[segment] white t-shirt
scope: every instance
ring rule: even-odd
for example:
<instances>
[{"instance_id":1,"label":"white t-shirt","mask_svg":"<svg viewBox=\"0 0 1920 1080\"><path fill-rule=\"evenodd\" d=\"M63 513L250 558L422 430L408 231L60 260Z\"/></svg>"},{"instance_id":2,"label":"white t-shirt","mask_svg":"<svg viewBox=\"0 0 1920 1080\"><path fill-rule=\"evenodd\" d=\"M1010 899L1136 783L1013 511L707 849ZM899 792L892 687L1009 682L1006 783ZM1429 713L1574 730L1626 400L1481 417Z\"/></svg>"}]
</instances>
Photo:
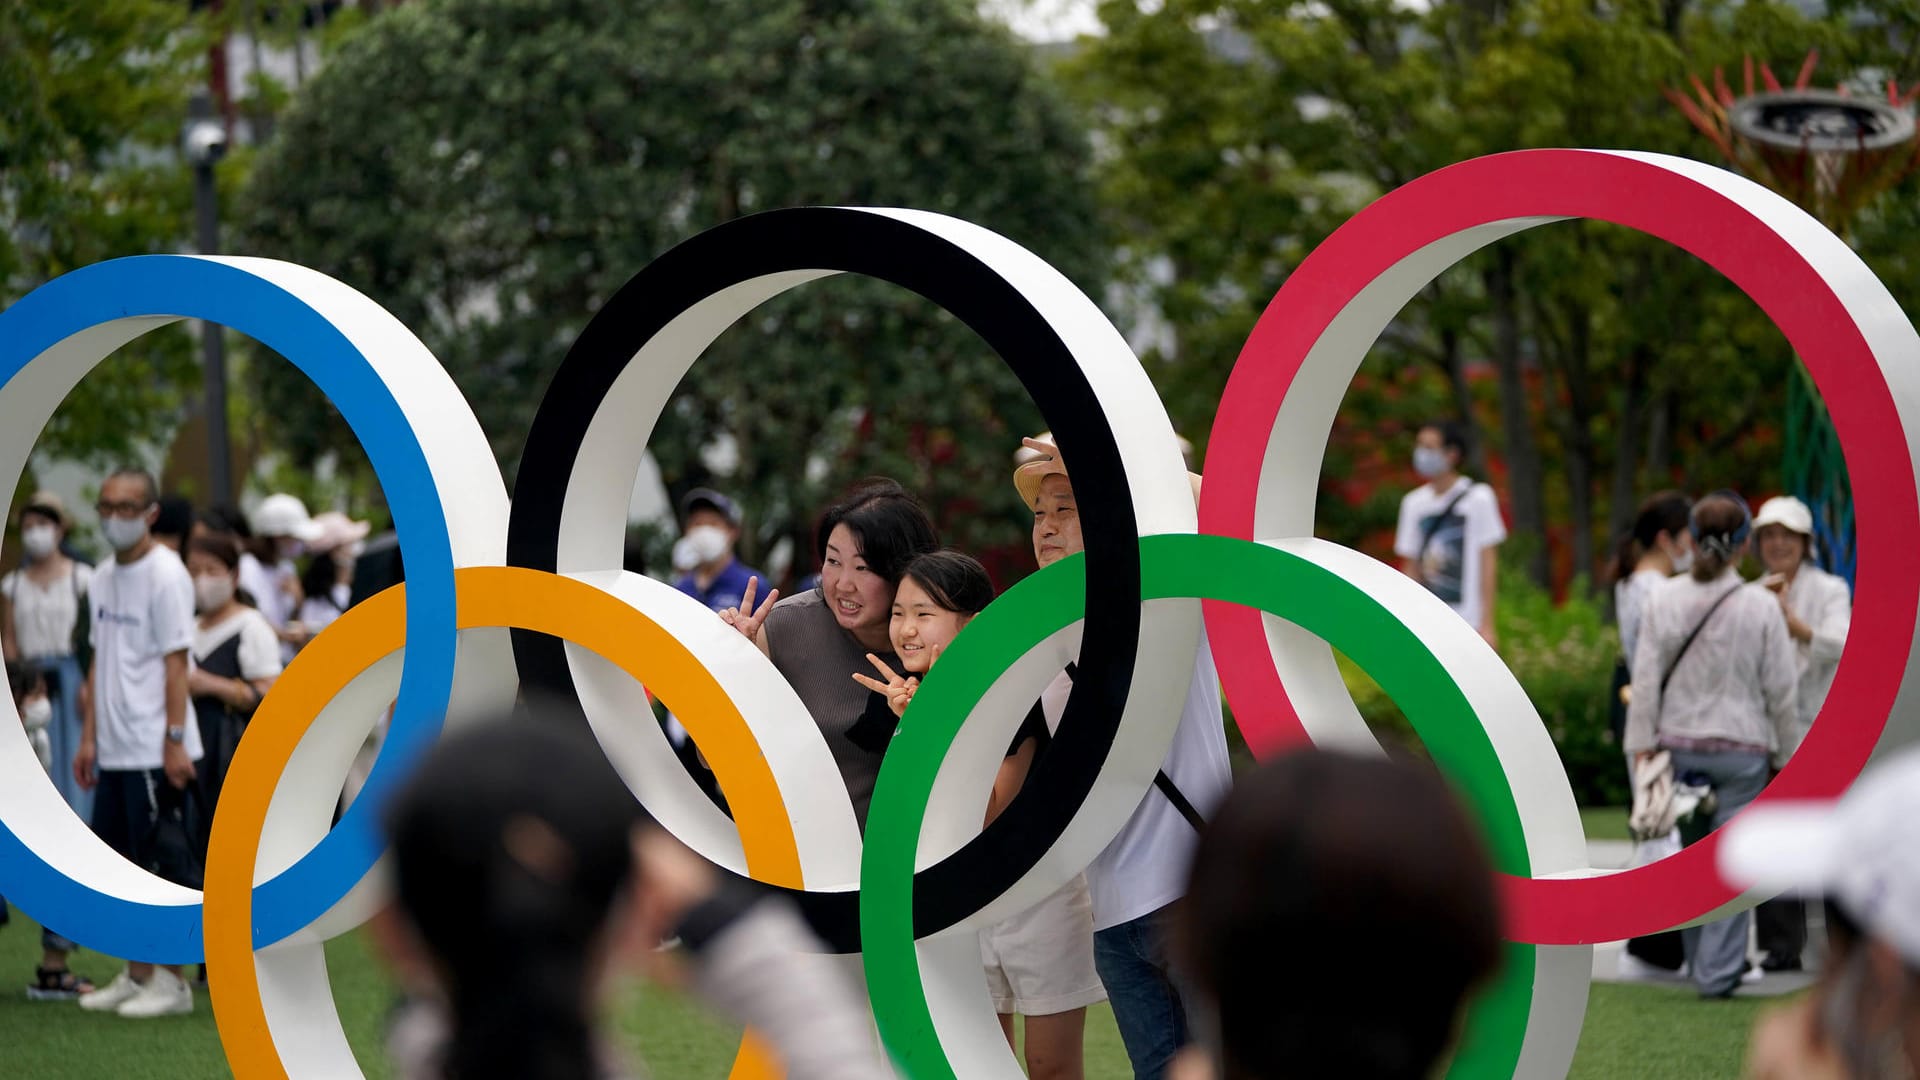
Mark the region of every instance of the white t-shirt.
<instances>
[{"instance_id":1,"label":"white t-shirt","mask_svg":"<svg viewBox=\"0 0 1920 1080\"><path fill-rule=\"evenodd\" d=\"M1149 787L1124 827L1085 871L1092 903L1094 928L1101 931L1151 913L1182 897L1199 834L1157 785ZM1210 817L1231 787L1231 767L1226 746L1219 682L1204 631L1181 719L1161 769L1203 817ZM1072 682L1063 671L1042 694L1043 711L1050 728L1057 729Z\"/></svg>"},{"instance_id":2,"label":"white t-shirt","mask_svg":"<svg viewBox=\"0 0 1920 1080\"><path fill-rule=\"evenodd\" d=\"M73 652L72 637L82 601L87 592L93 568L77 561L71 561L71 571L44 586L35 582L21 569L0 577L0 592L12 605L13 627L20 655L29 659L70 656Z\"/></svg>"},{"instance_id":3,"label":"white t-shirt","mask_svg":"<svg viewBox=\"0 0 1920 1080\"><path fill-rule=\"evenodd\" d=\"M211 627L196 627L191 655L197 662L213 653L237 635L239 639L238 654L240 677L250 681L277 676L282 670L279 640L273 629L257 610L242 606L232 615Z\"/></svg>"},{"instance_id":4,"label":"white t-shirt","mask_svg":"<svg viewBox=\"0 0 1920 1080\"><path fill-rule=\"evenodd\" d=\"M251 594L260 613L275 631L284 628L293 616L295 605L293 594L285 587L298 573L289 562L268 566L248 552L242 552L238 569L238 586Z\"/></svg>"},{"instance_id":5,"label":"white t-shirt","mask_svg":"<svg viewBox=\"0 0 1920 1080\"><path fill-rule=\"evenodd\" d=\"M1426 483L1406 494L1401 503L1394 551L1399 557L1417 560L1421 581L1477 630L1482 625L1481 554L1485 548L1502 542L1508 535L1494 494L1490 486L1461 477L1443 492ZM1422 542L1431 529L1431 541Z\"/></svg>"},{"instance_id":6,"label":"white t-shirt","mask_svg":"<svg viewBox=\"0 0 1920 1080\"><path fill-rule=\"evenodd\" d=\"M193 583L178 555L156 542L145 555L129 565L110 560L95 569L91 584L91 639L94 649L96 740L99 768L118 770L161 768L166 730L166 656L192 646L195 630ZM198 727L189 711L185 716L185 746L191 760L199 760L203 753Z\"/></svg>"}]
</instances>

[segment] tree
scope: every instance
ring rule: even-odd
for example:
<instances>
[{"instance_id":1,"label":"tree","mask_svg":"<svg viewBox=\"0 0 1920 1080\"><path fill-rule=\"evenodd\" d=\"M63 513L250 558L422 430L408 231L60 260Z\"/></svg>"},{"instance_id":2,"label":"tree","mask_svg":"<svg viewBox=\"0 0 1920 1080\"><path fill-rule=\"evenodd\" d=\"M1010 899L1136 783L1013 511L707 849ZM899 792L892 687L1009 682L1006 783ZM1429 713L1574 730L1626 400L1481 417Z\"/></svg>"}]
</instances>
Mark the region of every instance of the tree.
<instances>
[{"instance_id":1,"label":"tree","mask_svg":"<svg viewBox=\"0 0 1920 1080\"><path fill-rule=\"evenodd\" d=\"M1434 169L1480 154L1537 146L1622 147L1702 157L1710 152L1660 94L1692 70L1738 64L1743 56L1796 60L1814 45L1857 66L1885 59L1886 43L1779 3L1670 0L1599 6L1579 0L1445 0L1422 9L1385 0L1272 4L1234 0L1168 0L1150 13L1118 0L1101 5L1108 35L1091 41L1067 71L1112 152L1102 176L1112 232L1127 239L1123 281L1152 294L1177 329L1174 346L1148 357L1185 431L1203 435L1229 370L1258 313L1312 246L1374 197ZM1321 518L1326 533L1349 543L1380 537L1395 502L1374 487L1404 458L1415 427L1443 405L1495 438L1519 554L1536 580L1550 580L1550 555L1564 558L1559 574L1598 571L1602 539L1623 524L1642 494L1659 487L1776 486L1790 350L1751 303L1699 261L1662 243L1610 226L1580 222L1536 228L1472 256L1416 299L1370 353L1329 452Z\"/></svg>"},{"instance_id":2,"label":"tree","mask_svg":"<svg viewBox=\"0 0 1920 1080\"><path fill-rule=\"evenodd\" d=\"M106 0L77 4L49 0L0 0L0 153L0 307L72 269L115 257L180 250L191 234L190 173L174 149L209 38L204 24L174 0ZM175 425L183 392L198 378L187 331L176 327L147 334L117 353L73 392L45 431L38 447L55 455L97 462L126 459Z\"/></svg>"},{"instance_id":3,"label":"tree","mask_svg":"<svg viewBox=\"0 0 1920 1080\"><path fill-rule=\"evenodd\" d=\"M1000 231L1042 255L1090 291L1101 284L1087 141L1059 92L1038 75L1026 50L960 0L722 0L697 6L628 0L447 0L406 6L368 21L297 94L253 171L244 214L253 251L309 264L367 292L415 330L455 376L510 473L545 383L578 331L613 290L668 246L706 227L757 210L804 204L900 205L951 213ZM1018 539L1021 519L1006 487L1011 450L1040 420L1017 383L970 332L894 287L836 277L769 304L723 336L692 371L665 412L651 447L674 494L709 480L730 487L748 507L751 554L784 535L802 539L829 492L862 472L886 471L924 494L955 544L980 551ZM347 432L284 365L253 364L251 378L284 448L305 461L351 444Z\"/></svg>"}]
</instances>

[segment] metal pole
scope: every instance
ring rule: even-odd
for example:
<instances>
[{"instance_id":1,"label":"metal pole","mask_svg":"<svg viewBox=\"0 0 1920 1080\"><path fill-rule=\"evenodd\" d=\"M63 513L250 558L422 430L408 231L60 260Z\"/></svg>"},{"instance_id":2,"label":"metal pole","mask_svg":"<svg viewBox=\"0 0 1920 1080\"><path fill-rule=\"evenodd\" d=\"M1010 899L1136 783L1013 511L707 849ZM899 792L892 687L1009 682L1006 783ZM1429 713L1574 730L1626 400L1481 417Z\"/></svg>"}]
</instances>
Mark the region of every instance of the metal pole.
<instances>
[{"instance_id":1,"label":"metal pole","mask_svg":"<svg viewBox=\"0 0 1920 1080\"><path fill-rule=\"evenodd\" d=\"M209 453L210 505L229 505L233 498L224 345L224 328L215 323L202 322L202 342L205 372L205 412ZM218 225L213 162L203 161L195 164L195 199L197 223L197 246L201 254L215 254L218 250Z\"/></svg>"}]
</instances>

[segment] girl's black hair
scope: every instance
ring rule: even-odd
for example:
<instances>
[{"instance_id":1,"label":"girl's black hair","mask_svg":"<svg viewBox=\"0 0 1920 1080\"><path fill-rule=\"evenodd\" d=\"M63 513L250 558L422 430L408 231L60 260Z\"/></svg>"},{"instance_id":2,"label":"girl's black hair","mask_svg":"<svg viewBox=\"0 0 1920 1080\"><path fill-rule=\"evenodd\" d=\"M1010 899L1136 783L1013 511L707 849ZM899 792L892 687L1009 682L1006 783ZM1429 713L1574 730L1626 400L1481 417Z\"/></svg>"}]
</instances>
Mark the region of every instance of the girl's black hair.
<instances>
[{"instance_id":1,"label":"girl's black hair","mask_svg":"<svg viewBox=\"0 0 1920 1080\"><path fill-rule=\"evenodd\" d=\"M1622 534L1616 545L1614 580L1621 581L1631 576L1639 558L1654 547L1661 531L1676 537L1689 528L1691 501L1682 493L1672 489L1653 494L1641 503L1631 527Z\"/></svg>"},{"instance_id":2,"label":"girl's black hair","mask_svg":"<svg viewBox=\"0 0 1920 1080\"><path fill-rule=\"evenodd\" d=\"M333 588L337 580L338 570L330 552L323 552L309 558L300 580L303 595L308 599L318 600L340 610L333 598Z\"/></svg>"},{"instance_id":3,"label":"girl's black hair","mask_svg":"<svg viewBox=\"0 0 1920 1080\"><path fill-rule=\"evenodd\" d=\"M829 537L835 527L844 524L852 532L867 567L896 586L907 566L917 556L939 549L938 534L924 509L898 482L886 477L871 477L855 485L842 500L827 509L816 532L816 555L824 561Z\"/></svg>"},{"instance_id":4,"label":"girl's black hair","mask_svg":"<svg viewBox=\"0 0 1920 1080\"><path fill-rule=\"evenodd\" d=\"M944 549L917 556L906 568L904 576L913 580L943 609L971 616L984 609L995 598L992 582L984 566L971 556L951 549Z\"/></svg>"},{"instance_id":5,"label":"girl's black hair","mask_svg":"<svg viewBox=\"0 0 1920 1080\"><path fill-rule=\"evenodd\" d=\"M450 734L434 746L387 811L399 906L433 957L445 981L454 1024L443 1067L447 1080L572 1080L597 1075L590 995L610 913L635 872L632 832L645 815L590 736L536 716L497 721Z\"/></svg>"}]
</instances>

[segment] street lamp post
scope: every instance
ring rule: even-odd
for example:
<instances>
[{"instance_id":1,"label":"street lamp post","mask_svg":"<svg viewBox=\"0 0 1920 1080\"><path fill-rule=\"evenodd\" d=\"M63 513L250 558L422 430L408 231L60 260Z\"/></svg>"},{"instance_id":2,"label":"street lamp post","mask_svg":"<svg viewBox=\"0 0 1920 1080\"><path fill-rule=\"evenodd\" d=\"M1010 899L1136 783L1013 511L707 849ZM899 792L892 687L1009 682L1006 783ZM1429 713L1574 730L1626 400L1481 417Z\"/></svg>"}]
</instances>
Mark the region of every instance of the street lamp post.
<instances>
[{"instance_id":1,"label":"street lamp post","mask_svg":"<svg viewBox=\"0 0 1920 1080\"><path fill-rule=\"evenodd\" d=\"M214 115L210 97L203 91L194 93L183 133L183 150L195 173L196 248L203 256L218 253L218 224L214 167L227 151L228 137L224 123ZM223 328L211 322L203 322L204 400L209 455L210 505L229 503L233 496Z\"/></svg>"}]
</instances>

